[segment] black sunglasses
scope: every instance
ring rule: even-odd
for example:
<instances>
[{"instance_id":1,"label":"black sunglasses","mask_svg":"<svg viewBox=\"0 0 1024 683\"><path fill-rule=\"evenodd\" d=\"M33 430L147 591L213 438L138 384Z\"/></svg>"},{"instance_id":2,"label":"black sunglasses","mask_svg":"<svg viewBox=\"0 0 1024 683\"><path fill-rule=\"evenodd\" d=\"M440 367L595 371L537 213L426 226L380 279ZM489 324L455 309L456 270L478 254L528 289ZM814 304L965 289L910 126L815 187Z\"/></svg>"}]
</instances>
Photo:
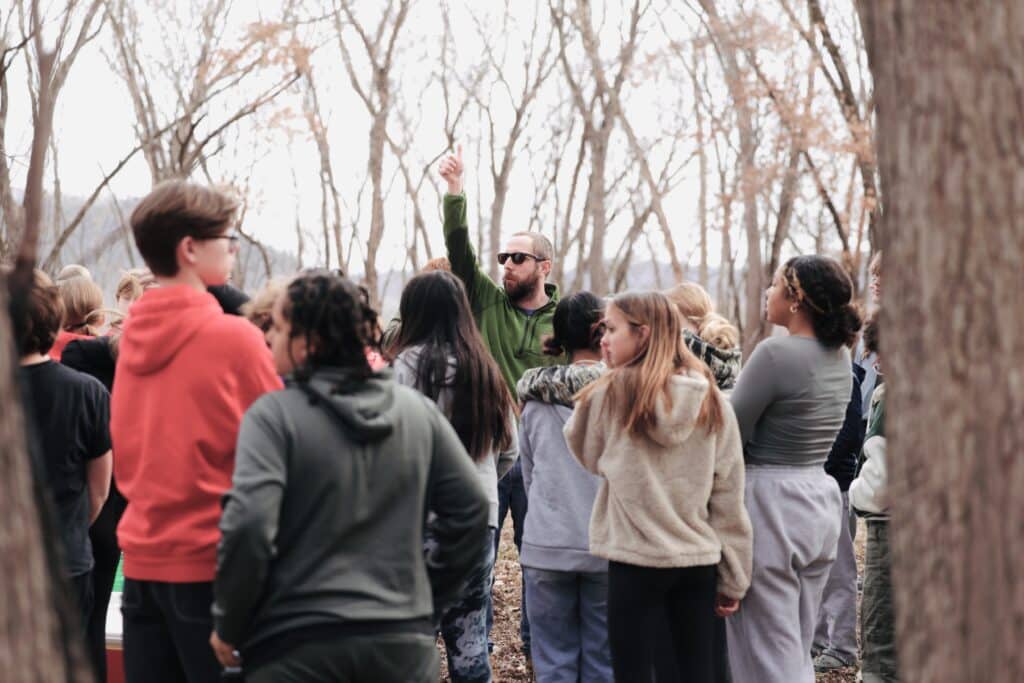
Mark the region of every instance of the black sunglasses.
<instances>
[{"instance_id":1,"label":"black sunglasses","mask_svg":"<svg viewBox=\"0 0 1024 683\"><path fill-rule=\"evenodd\" d=\"M514 264L519 265L523 264L527 258L531 258L538 262L545 261L549 259L525 252L514 252L510 253L502 252L497 254L497 259L500 265L504 265L510 258Z\"/></svg>"}]
</instances>

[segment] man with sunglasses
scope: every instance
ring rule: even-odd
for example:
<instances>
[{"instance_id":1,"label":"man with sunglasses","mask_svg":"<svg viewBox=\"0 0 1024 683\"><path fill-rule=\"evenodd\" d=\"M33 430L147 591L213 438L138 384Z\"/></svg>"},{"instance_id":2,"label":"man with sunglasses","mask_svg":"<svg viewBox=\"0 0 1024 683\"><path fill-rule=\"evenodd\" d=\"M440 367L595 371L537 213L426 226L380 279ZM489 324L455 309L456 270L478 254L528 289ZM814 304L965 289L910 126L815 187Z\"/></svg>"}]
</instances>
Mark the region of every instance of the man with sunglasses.
<instances>
[{"instance_id":1,"label":"man with sunglasses","mask_svg":"<svg viewBox=\"0 0 1024 683\"><path fill-rule=\"evenodd\" d=\"M545 283L552 267L553 250L550 241L538 232L516 232L506 242L496 258L503 269L501 286L492 281L481 268L469 238L466 197L463 192L463 171L462 148L460 144L455 155L450 155L441 162L439 170L449 189L443 200L445 241L452 272L465 284L476 321L487 346L500 368L513 396L517 396L516 384L525 371L536 366L566 364L567 358L547 356L542 353L542 340L553 333L553 317L559 294L557 285ZM506 512L511 511L514 525L514 543L520 549L526 513L526 495L518 461L499 483L499 529L503 523ZM530 657L530 633L524 598L521 602L520 632L524 653Z\"/></svg>"}]
</instances>

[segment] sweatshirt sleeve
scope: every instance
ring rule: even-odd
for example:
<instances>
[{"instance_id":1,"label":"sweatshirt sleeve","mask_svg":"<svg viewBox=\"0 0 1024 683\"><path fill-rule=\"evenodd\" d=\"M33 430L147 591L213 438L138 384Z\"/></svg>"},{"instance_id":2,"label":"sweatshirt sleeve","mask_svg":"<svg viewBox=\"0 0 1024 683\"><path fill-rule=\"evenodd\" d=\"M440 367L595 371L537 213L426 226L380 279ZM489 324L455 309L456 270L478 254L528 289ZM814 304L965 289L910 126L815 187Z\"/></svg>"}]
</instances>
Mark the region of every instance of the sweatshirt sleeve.
<instances>
[{"instance_id":1,"label":"sweatshirt sleeve","mask_svg":"<svg viewBox=\"0 0 1024 683\"><path fill-rule=\"evenodd\" d=\"M253 406L244 417L239 434L232 488L225 494L220 524L221 538L218 548L213 611L216 632L226 642L237 646L243 643L256 606L263 595L270 567L277 553L276 541L281 503L287 480L286 460L288 445L281 417L273 413L275 402L265 401Z\"/></svg>"},{"instance_id":2,"label":"sweatshirt sleeve","mask_svg":"<svg viewBox=\"0 0 1024 683\"><path fill-rule=\"evenodd\" d=\"M847 491L856 473L858 456L863 445L865 428L862 418L861 391L861 380L854 374L851 398L848 404L843 424L830 450L825 465L825 471L835 479L843 491Z\"/></svg>"},{"instance_id":3,"label":"sweatshirt sleeve","mask_svg":"<svg viewBox=\"0 0 1024 683\"><path fill-rule=\"evenodd\" d=\"M518 436L517 421L514 412L510 408L508 417L509 423L509 431L512 436L510 444L508 448L498 453L496 465L497 477L499 480L513 467L523 448L521 439Z\"/></svg>"},{"instance_id":4,"label":"sweatshirt sleeve","mask_svg":"<svg viewBox=\"0 0 1024 683\"><path fill-rule=\"evenodd\" d=\"M478 311L501 296L503 292L481 269L475 252L470 242L465 194L454 195L446 194L443 199L444 227L444 236L448 257L453 273L463 281L473 310Z\"/></svg>"},{"instance_id":5,"label":"sweatshirt sleeve","mask_svg":"<svg viewBox=\"0 0 1024 683\"><path fill-rule=\"evenodd\" d=\"M532 420L531 409L529 404L524 408L521 422L519 428L519 454L521 465L524 489L528 496L532 480L532 471L534 462L532 447L527 429L528 422Z\"/></svg>"},{"instance_id":6,"label":"sweatshirt sleeve","mask_svg":"<svg viewBox=\"0 0 1024 683\"><path fill-rule=\"evenodd\" d=\"M598 464L606 444L605 421L601 420L608 417L602 415L606 387L597 387L589 394L586 400L577 402L572 415L567 422L563 430L569 449L584 468L595 475L599 475Z\"/></svg>"},{"instance_id":7,"label":"sweatshirt sleeve","mask_svg":"<svg viewBox=\"0 0 1024 683\"><path fill-rule=\"evenodd\" d=\"M744 503L745 481L745 470L740 434L736 421L724 399L720 395L724 416L724 424L718 438L713 486L709 506L709 522L718 537L722 550L718 571L718 592L731 598L742 599L750 585L752 574L753 535L751 523Z\"/></svg>"},{"instance_id":8,"label":"sweatshirt sleeve","mask_svg":"<svg viewBox=\"0 0 1024 683\"><path fill-rule=\"evenodd\" d=\"M473 464L455 431L439 411L430 403L434 426L433 447L429 485L430 496L429 505L434 517L430 524L430 533L436 541L427 555L426 561L432 587L436 619L461 595L471 572L482 561L487 539L489 503Z\"/></svg>"},{"instance_id":9,"label":"sweatshirt sleeve","mask_svg":"<svg viewBox=\"0 0 1024 683\"><path fill-rule=\"evenodd\" d=\"M776 389L778 380L777 369L771 353L771 340L766 340L756 347L740 374L730 399L739 428L742 445L746 445L752 438L757 424L765 410L776 398Z\"/></svg>"}]
</instances>

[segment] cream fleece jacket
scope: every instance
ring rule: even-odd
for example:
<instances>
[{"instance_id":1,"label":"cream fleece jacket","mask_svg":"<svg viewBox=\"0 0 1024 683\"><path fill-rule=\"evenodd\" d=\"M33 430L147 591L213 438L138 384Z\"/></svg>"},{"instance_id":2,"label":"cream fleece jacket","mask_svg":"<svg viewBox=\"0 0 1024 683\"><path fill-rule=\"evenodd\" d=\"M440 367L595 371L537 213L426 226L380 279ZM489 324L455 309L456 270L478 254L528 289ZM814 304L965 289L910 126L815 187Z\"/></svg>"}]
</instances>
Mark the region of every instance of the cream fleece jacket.
<instances>
[{"instance_id":1,"label":"cream fleece jacket","mask_svg":"<svg viewBox=\"0 0 1024 683\"><path fill-rule=\"evenodd\" d=\"M740 600L749 588L752 569L752 529L744 504L744 467L740 435L735 416L728 402L700 375L676 375L670 382L671 406L659 403L656 429L643 437L632 437L605 410L607 386L598 386L583 403L578 403L564 430L570 450L585 468L602 478L592 513L589 532L591 553L608 559L646 567L718 566L718 592ZM695 423L707 391L714 391L723 408L724 427L712 435Z\"/></svg>"}]
</instances>

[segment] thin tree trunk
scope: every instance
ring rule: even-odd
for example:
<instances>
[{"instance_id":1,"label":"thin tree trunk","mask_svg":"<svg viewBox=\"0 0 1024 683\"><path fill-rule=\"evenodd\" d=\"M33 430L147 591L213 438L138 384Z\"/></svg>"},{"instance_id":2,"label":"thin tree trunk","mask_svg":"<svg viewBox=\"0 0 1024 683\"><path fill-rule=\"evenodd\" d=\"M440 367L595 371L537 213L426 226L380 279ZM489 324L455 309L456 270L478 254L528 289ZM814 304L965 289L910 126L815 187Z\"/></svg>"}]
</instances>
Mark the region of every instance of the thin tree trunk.
<instances>
[{"instance_id":1,"label":"thin tree trunk","mask_svg":"<svg viewBox=\"0 0 1024 683\"><path fill-rule=\"evenodd\" d=\"M1024 260L1024 71L1024 14L1018 0L931 3L926 12L913 3L895 0L858 3L878 101L877 144L885 202L883 225L884 268L882 360L887 377L892 558L901 681L931 683L1020 681L1024 666L1024 574L1024 508L1019 497L1024 477L1024 371L1024 312L1020 292Z\"/></svg>"}]
</instances>

